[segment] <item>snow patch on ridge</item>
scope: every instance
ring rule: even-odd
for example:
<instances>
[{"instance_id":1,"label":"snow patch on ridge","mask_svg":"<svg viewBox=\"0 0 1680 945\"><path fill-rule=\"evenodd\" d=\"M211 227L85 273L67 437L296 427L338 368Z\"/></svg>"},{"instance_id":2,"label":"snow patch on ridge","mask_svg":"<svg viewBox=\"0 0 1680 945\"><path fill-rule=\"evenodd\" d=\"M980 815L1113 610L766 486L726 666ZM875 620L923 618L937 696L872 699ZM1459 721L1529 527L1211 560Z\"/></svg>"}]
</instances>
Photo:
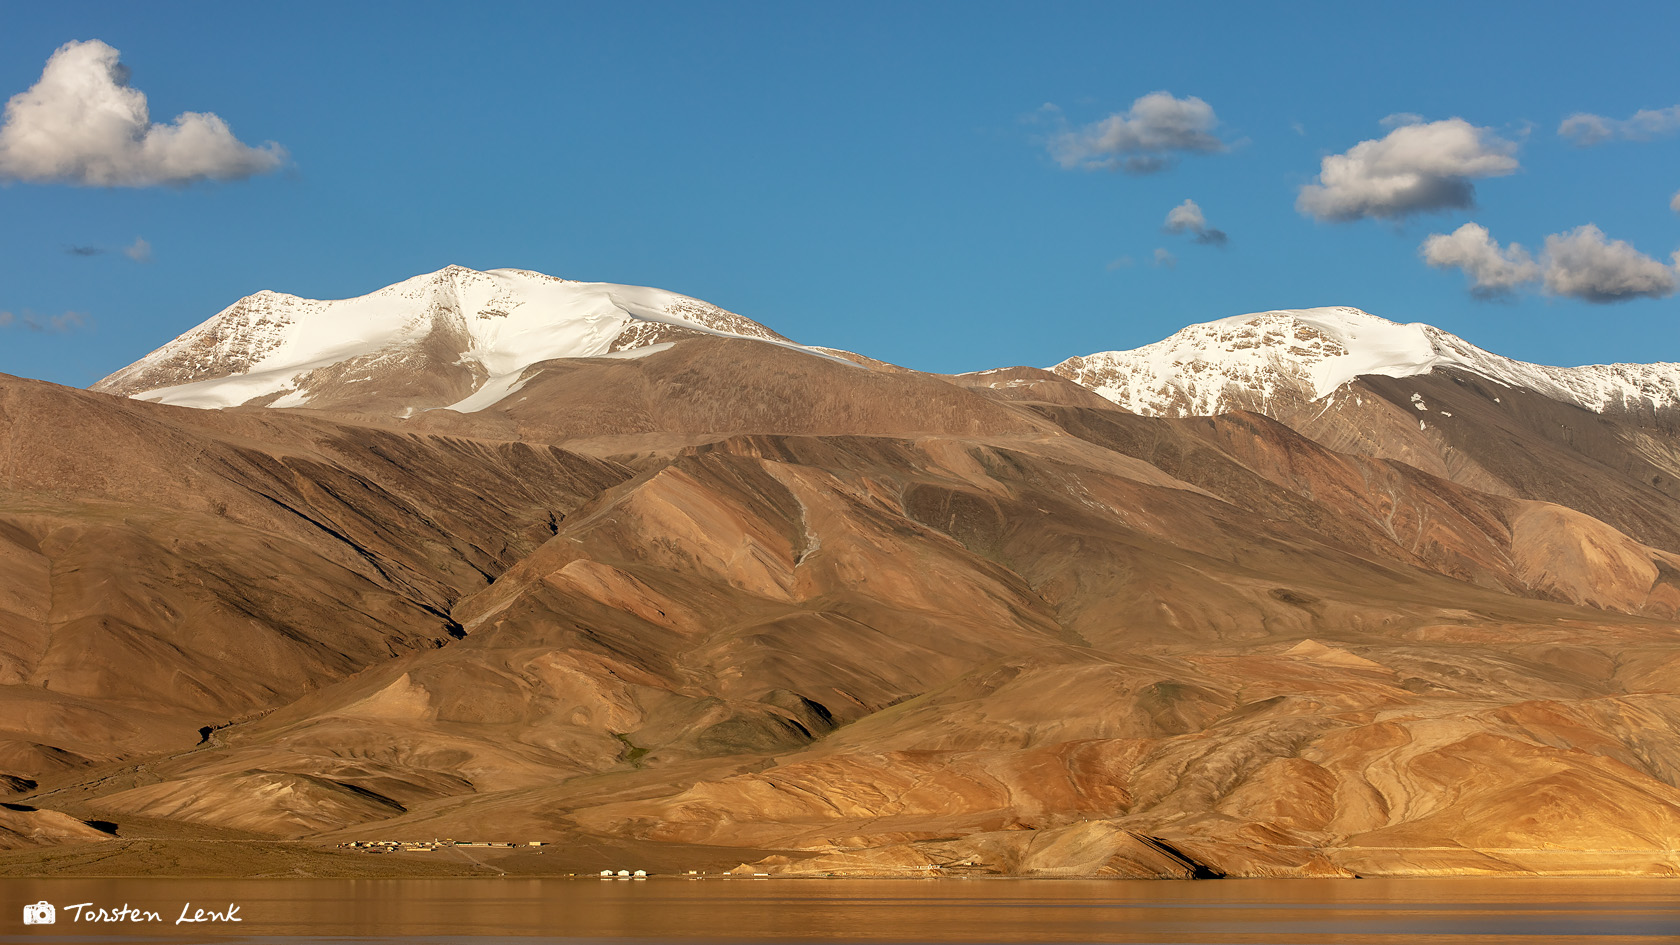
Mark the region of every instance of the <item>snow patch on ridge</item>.
<instances>
[{"instance_id":1,"label":"snow patch on ridge","mask_svg":"<svg viewBox=\"0 0 1680 945\"><path fill-rule=\"evenodd\" d=\"M492 376L473 394L445 408L464 413L478 412L495 404L521 389L541 370L527 369L517 372Z\"/></svg>"}]
</instances>

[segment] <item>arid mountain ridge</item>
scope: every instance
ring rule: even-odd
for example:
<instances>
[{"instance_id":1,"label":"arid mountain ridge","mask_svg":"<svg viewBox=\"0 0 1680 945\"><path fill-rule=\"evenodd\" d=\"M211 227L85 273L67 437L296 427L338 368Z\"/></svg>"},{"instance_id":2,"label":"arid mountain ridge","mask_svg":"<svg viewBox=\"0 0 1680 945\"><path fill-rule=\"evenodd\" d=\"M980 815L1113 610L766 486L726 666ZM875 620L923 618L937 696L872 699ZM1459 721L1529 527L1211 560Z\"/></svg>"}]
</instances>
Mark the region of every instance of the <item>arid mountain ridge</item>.
<instances>
[{"instance_id":1,"label":"arid mountain ridge","mask_svg":"<svg viewBox=\"0 0 1680 945\"><path fill-rule=\"evenodd\" d=\"M1322 875L1504 871L1665 872L1680 869L1680 623L1680 437L1661 366L1523 384L1464 351L1416 371L1351 375L1320 396L1323 361L1365 352L1346 332L1416 327L1309 309L1287 330L1271 314L1203 335L1264 344L1265 397L1210 369L1118 377L1119 357L1084 358L1108 372L1091 387L1160 394L1143 416L1075 382L1081 364L940 377L795 343L691 299L708 324L673 325L681 297L591 288L570 311L599 352L520 363L473 321L514 324L519 307L480 319L470 294L546 277L445 271L405 283L414 309L388 308L386 342L334 362L317 338L295 374L263 366L311 306L235 307L100 385L138 400L19 379L0 380L4 499L0 504L0 774L13 791L0 830L12 862L60 872L123 859L145 842L474 837L632 850L674 866L735 865L803 874ZM270 376L309 406L194 409L144 401L162 387L210 400L227 365ZM443 410L477 395L498 377L508 393Z\"/></svg>"}]
</instances>

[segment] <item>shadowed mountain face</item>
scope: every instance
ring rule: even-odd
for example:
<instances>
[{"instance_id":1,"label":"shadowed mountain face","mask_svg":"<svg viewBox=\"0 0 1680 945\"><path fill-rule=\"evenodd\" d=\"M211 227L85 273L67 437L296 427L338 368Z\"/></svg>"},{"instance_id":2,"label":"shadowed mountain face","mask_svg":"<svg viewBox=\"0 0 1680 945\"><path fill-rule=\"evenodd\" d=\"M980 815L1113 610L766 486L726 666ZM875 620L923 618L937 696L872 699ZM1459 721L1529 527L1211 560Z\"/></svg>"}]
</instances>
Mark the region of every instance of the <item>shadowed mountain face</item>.
<instances>
[{"instance_id":1,"label":"shadowed mountain face","mask_svg":"<svg viewBox=\"0 0 1680 945\"><path fill-rule=\"evenodd\" d=\"M1353 404L1343 394L1335 409L1279 411L1278 418L1306 435L1334 448L1403 461L1483 491L1556 503L1580 510L1648 543L1671 550L1680 550L1680 408L1652 413L1612 410L1599 413L1454 370L1407 378L1366 377L1352 385Z\"/></svg>"},{"instance_id":2,"label":"shadowed mountain face","mask_svg":"<svg viewBox=\"0 0 1680 945\"><path fill-rule=\"evenodd\" d=\"M626 469L552 448L355 430L279 414L227 414L153 406L7 378L0 387L0 422L6 430L0 540L0 699L8 705L0 726L0 773L33 780L110 759L199 742L199 729L267 710L398 653L436 647L463 634L448 608L550 536L556 521L586 498L630 476ZM397 471L428 469L423 482Z\"/></svg>"},{"instance_id":3,"label":"shadowed mountain face","mask_svg":"<svg viewBox=\"0 0 1680 945\"><path fill-rule=\"evenodd\" d=\"M515 393L472 413L435 410L397 421L388 409L197 411L7 379L0 386L0 700L0 782L53 831L0 824L0 844L99 842L99 820L123 835L536 839L781 851L759 869L837 875L923 871L1166 876L1673 869L1680 840L1680 506L1673 483L1680 447L1667 414L1598 414L1457 372L1359 379L1317 410L1170 419L1134 416L1057 374L1022 368L949 379L737 338L694 335L631 359L560 359L528 366Z\"/></svg>"}]
</instances>

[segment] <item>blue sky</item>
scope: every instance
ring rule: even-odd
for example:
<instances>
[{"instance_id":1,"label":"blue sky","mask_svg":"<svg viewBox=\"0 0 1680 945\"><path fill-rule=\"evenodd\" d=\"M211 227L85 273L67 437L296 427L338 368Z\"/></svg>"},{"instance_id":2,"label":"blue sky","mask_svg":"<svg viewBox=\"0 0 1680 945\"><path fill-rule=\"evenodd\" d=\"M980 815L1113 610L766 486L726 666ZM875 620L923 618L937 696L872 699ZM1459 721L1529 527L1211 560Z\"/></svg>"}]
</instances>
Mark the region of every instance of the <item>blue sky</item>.
<instances>
[{"instance_id":1,"label":"blue sky","mask_svg":"<svg viewBox=\"0 0 1680 945\"><path fill-rule=\"evenodd\" d=\"M1680 7L1652 4L1590 13L1583 4L944 4L162 4L9 5L0 35L0 99L27 92L61 45L98 39L116 50L160 126L187 112L215 114L251 148L240 168L185 182L155 168L108 186L0 156L0 369L83 387L258 289L347 298L444 265L529 268L570 278L660 286L710 300L804 342L847 348L928 371L966 371L1146 344L1193 322L1271 308L1347 304L1402 321L1427 321L1501 353L1549 364L1680 359L1673 253L1680 248L1680 109ZM1431 163L1455 143L1473 148L1412 196L1298 207L1326 157L1353 155L1360 174L1386 161ZM1133 104L1161 91L1185 110L1206 148L1161 133ZM1186 199L1229 241L1215 246L1163 226ZM1084 167L1139 158L1167 165L1150 174ZM1570 139L1558 127L1578 112L1603 119ZM1420 250L1434 234L1446 237L1429 265Z\"/></svg>"}]
</instances>

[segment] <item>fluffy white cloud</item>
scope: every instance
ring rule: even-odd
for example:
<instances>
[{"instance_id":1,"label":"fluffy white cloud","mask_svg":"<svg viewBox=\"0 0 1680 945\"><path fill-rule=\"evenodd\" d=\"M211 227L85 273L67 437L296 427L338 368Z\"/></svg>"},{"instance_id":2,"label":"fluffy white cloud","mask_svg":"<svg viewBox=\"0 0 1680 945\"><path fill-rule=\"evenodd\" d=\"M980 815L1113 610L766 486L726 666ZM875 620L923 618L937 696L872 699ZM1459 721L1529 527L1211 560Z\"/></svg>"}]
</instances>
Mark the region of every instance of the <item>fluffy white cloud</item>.
<instances>
[{"instance_id":1,"label":"fluffy white cloud","mask_svg":"<svg viewBox=\"0 0 1680 945\"><path fill-rule=\"evenodd\" d=\"M1548 292L1599 303L1623 301L1641 297L1659 298L1675 293L1678 276L1673 268L1640 252L1623 240L1608 240L1596 226L1587 224L1565 233L1548 236L1545 241L1544 285Z\"/></svg>"},{"instance_id":2,"label":"fluffy white cloud","mask_svg":"<svg viewBox=\"0 0 1680 945\"><path fill-rule=\"evenodd\" d=\"M1541 285L1548 294L1575 298L1594 303L1610 303L1640 298L1664 298L1680 288L1680 251L1674 254L1672 267L1642 253L1623 240L1610 240L1592 223L1546 237L1538 262L1518 243L1503 247L1480 225L1469 222L1451 234L1431 234L1420 247L1420 254L1430 266L1459 268L1470 278L1472 295L1484 298L1502 296L1524 286Z\"/></svg>"},{"instance_id":3,"label":"fluffy white cloud","mask_svg":"<svg viewBox=\"0 0 1680 945\"><path fill-rule=\"evenodd\" d=\"M1186 233L1192 235L1197 243L1222 246L1228 242L1228 235L1219 229L1209 227L1202 210L1192 199L1186 199L1183 203L1173 208L1166 217L1164 227L1168 233Z\"/></svg>"},{"instance_id":4,"label":"fluffy white cloud","mask_svg":"<svg viewBox=\"0 0 1680 945\"><path fill-rule=\"evenodd\" d=\"M1188 198L1168 212L1165 222L1166 229L1171 232L1199 231L1205 228L1206 222L1203 211L1192 199Z\"/></svg>"},{"instance_id":5,"label":"fluffy white cloud","mask_svg":"<svg viewBox=\"0 0 1680 945\"><path fill-rule=\"evenodd\" d=\"M1677 213L1680 213L1680 191L1677 191L1671 200L1670 209Z\"/></svg>"},{"instance_id":6,"label":"fluffy white cloud","mask_svg":"<svg viewBox=\"0 0 1680 945\"><path fill-rule=\"evenodd\" d=\"M1175 268L1177 260L1175 256L1171 252L1164 248L1156 248L1153 254L1153 265L1160 268Z\"/></svg>"},{"instance_id":7,"label":"fluffy white cloud","mask_svg":"<svg viewBox=\"0 0 1680 945\"><path fill-rule=\"evenodd\" d=\"M1577 113L1569 116L1560 123L1557 133L1580 146L1590 146L1614 139L1642 141L1680 131L1680 104L1662 109L1643 109L1628 118L1619 120L1588 113Z\"/></svg>"},{"instance_id":8,"label":"fluffy white cloud","mask_svg":"<svg viewBox=\"0 0 1680 945\"><path fill-rule=\"evenodd\" d=\"M1471 281L1471 294L1484 298L1502 296L1525 284L1537 281L1541 275L1541 268L1524 248L1515 243L1503 248L1492 238L1486 228L1470 221L1450 234L1431 234L1420 247L1420 254L1430 266L1441 268L1455 267L1461 269Z\"/></svg>"},{"instance_id":9,"label":"fluffy white cloud","mask_svg":"<svg viewBox=\"0 0 1680 945\"><path fill-rule=\"evenodd\" d=\"M1322 221L1347 221L1365 218L1398 218L1417 213L1474 206L1473 179L1508 175L1519 169L1516 144L1456 117L1441 121L1399 126L1381 139L1363 141L1344 153L1323 158L1318 180L1301 188L1296 205L1299 211Z\"/></svg>"},{"instance_id":10,"label":"fluffy white cloud","mask_svg":"<svg viewBox=\"0 0 1680 945\"><path fill-rule=\"evenodd\" d=\"M1136 99L1126 112L1117 113L1083 128L1066 130L1051 138L1051 155L1065 168L1121 170L1139 175L1167 169L1180 153L1215 153L1225 151L1228 146L1212 133L1219 123L1211 105L1194 96L1181 99L1161 90Z\"/></svg>"},{"instance_id":11,"label":"fluffy white cloud","mask_svg":"<svg viewBox=\"0 0 1680 945\"><path fill-rule=\"evenodd\" d=\"M68 42L50 57L37 84L7 101L4 126L0 126L0 180L104 186L144 187L163 184L178 185L206 179L239 179L276 170L285 163L285 151L273 142L254 148L239 142L222 119L211 113L185 112L168 123L152 123L144 93L127 85L128 71L119 61L119 52L101 41Z\"/></svg>"}]
</instances>

